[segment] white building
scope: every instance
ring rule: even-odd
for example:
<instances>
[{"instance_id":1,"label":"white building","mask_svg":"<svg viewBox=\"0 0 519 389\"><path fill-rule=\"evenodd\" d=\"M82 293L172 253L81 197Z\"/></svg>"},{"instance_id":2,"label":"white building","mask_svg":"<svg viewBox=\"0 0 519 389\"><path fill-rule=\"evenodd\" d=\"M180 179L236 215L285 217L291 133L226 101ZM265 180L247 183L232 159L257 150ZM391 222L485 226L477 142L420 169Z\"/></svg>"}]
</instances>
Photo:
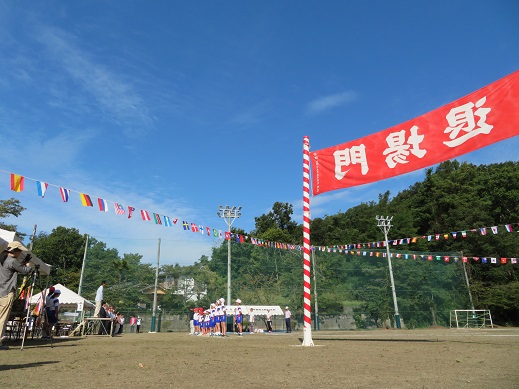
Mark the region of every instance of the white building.
<instances>
[{"instance_id":1,"label":"white building","mask_svg":"<svg viewBox=\"0 0 519 389\"><path fill-rule=\"evenodd\" d=\"M207 289L205 285L197 282L192 278L188 278L182 277L177 279L168 279L161 285L166 289L174 289L173 294L180 295L184 297L188 301L197 301L203 298L207 295Z\"/></svg>"}]
</instances>

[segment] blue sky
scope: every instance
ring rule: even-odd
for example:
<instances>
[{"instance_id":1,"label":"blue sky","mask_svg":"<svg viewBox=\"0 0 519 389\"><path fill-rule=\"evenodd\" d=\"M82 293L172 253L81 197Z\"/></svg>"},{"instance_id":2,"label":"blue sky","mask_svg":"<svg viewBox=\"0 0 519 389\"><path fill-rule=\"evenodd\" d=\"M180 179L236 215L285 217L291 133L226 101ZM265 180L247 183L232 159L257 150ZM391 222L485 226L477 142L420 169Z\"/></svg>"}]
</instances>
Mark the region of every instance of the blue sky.
<instances>
[{"instance_id":1,"label":"blue sky","mask_svg":"<svg viewBox=\"0 0 519 389\"><path fill-rule=\"evenodd\" d=\"M242 216L233 225L248 231L254 229L254 218L270 211L275 201L288 202L294 205L294 220L302 224L302 139L308 134L312 151L363 137L416 117L474 91L519 69L519 3L513 0L479 1L276 1L251 2L229 1L82 1L0 2L0 143L0 194L2 199L17 197L27 209L19 218L7 220L29 235L36 224L38 232L49 232L57 226L74 227L125 253L141 253L145 262L156 263L158 241L161 237L161 264L191 264L221 241L181 230L181 226L165 227L115 214L80 206L79 192L179 219L223 230L228 227L216 214L219 205L242 205ZM330 215L376 198L387 189L394 195L423 178L425 171L419 171L373 184L322 194L311 199L312 218ZM519 140L514 138L458 158L478 165L517 159ZM57 187L50 187L44 200L36 195L35 182L27 180L25 192L16 193L9 190L9 172L73 190L70 203L62 203Z\"/></svg>"}]
</instances>

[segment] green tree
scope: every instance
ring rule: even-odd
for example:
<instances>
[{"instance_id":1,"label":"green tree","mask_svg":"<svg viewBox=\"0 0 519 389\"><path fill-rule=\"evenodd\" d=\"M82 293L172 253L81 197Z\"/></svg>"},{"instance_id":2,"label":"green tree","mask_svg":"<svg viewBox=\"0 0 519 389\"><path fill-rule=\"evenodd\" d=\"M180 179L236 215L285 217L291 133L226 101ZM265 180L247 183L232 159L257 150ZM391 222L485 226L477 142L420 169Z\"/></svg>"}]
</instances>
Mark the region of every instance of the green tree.
<instances>
[{"instance_id":1,"label":"green tree","mask_svg":"<svg viewBox=\"0 0 519 389\"><path fill-rule=\"evenodd\" d=\"M85 246L85 236L80 234L78 230L74 228L57 227L49 234L42 232L37 235L34 240L33 251L35 255L51 266L51 271L50 280L52 284L60 283L71 289L78 289Z\"/></svg>"},{"instance_id":2,"label":"green tree","mask_svg":"<svg viewBox=\"0 0 519 389\"><path fill-rule=\"evenodd\" d=\"M12 198L7 200L0 200L0 219L6 218L10 216L19 217L26 208L22 207L19 200ZM0 221L0 228L3 229L14 232L17 232L17 225L6 224ZM17 233L23 239L23 234Z\"/></svg>"}]
</instances>

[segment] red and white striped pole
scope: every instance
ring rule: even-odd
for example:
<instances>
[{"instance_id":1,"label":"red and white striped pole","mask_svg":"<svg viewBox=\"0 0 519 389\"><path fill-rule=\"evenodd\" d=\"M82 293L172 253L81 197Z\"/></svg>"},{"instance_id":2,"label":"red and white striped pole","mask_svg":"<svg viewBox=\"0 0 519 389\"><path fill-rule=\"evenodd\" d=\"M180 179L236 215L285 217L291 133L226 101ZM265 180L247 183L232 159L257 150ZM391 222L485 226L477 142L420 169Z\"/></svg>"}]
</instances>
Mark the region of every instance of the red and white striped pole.
<instances>
[{"instance_id":1,"label":"red and white striped pole","mask_svg":"<svg viewBox=\"0 0 519 389\"><path fill-rule=\"evenodd\" d=\"M309 153L310 145L308 136L303 137L303 249L304 253L303 260L304 286L304 300L303 304L304 314L304 334L302 346L314 346L311 334L311 303L310 260L310 198L309 194L310 170L310 162Z\"/></svg>"}]
</instances>

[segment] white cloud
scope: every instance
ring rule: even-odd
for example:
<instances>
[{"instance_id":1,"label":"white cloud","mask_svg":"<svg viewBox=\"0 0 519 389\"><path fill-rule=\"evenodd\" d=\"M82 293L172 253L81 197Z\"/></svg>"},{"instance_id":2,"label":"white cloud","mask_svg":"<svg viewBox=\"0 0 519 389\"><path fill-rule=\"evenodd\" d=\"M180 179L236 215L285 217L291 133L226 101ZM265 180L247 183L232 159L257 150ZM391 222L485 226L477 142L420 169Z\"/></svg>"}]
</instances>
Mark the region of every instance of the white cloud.
<instances>
[{"instance_id":1,"label":"white cloud","mask_svg":"<svg viewBox=\"0 0 519 389\"><path fill-rule=\"evenodd\" d=\"M320 97L312 101L307 104L307 113L311 115L316 115L328 110L347 104L355 100L358 97L354 91L347 91L345 92L339 93L326 96Z\"/></svg>"},{"instance_id":2,"label":"white cloud","mask_svg":"<svg viewBox=\"0 0 519 389\"><path fill-rule=\"evenodd\" d=\"M140 95L130 83L123 80L123 76L95 61L94 56L82 51L75 43L72 37L60 30L54 28L44 27L39 32L38 41L43 44L68 75L85 90L93 96L100 109L114 122L126 128L127 135L139 135L141 131L150 129L153 125L153 119L146 104Z\"/></svg>"}]
</instances>

